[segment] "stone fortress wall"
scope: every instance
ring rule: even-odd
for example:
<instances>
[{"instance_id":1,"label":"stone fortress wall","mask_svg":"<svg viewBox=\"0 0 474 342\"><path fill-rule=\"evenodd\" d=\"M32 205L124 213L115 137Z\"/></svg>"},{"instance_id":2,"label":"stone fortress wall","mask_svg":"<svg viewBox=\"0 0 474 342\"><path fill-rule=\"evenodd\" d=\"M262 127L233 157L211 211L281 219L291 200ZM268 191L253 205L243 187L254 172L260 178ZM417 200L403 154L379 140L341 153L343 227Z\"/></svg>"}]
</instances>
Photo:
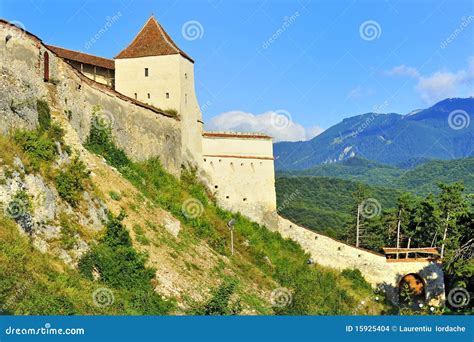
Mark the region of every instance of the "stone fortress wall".
<instances>
[{"instance_id":1,"label":"stone fortress wall","mask_svg":"<svg viewBox=\"0 0 474 342\"><path fill-rule=\"evenodd\" d=\"M257 222L264 224L275 218L276 206L276 199L272 141L271 137L257 134L245 133L213 132L206 132L203 136L203 160L202 167L208 177L208 186L215 193L219 204L229 210L241 213Z\"/></svg>"},{"instance_id":2,"label":"stone fortress wall","mask_svg":"<svg viewBox=\"0 0 474 342\"><path fill-rule=\"evenodd\" d=\"M51 100L56 110L67 116L71 125L84 143L90 131L91 117L95 107L100 106L99 116L104 125L110 127L118 145L134 160L143 160L153 157L159 156L166 170L175 175L179 175L182 163L181 142L181 124L180 120L138 103L122 95L107 87L90 80L57 56L43 44L41 40L33 35L13 27L7 21L0 21L0 59L3 63L2 74L2 86L0 96L0 110L3 119L2 127L7 130L17 127L34 127L37 122L36 111L30 109L35 108L37 99ZM18 88L7 82L8 80L23 79L23 91L18 92ZM46 63L48 65L50 82L43 82ZM13 109L11 103L21 102ZM13 36L6 42L7 35ZM24 98L27 92L29 98ZM22 101L17 100L23 97Z\"/></svg>"},{"instance_id":3,"label":"stone fortress wall","mask_svg":"<svg viewBox=\"0 0 474 342\"><path fill-rule=\"evenodd\" d=\"M305 251L309 253L315 262L321 265L341 270L346 269L359 269L367 281L375 288L383 290L394 303L398 303L398 292L401 279L408 274L417 274L424 280L426 298L430 305L440 305L444 300L444 277L441 264L429 261L389 262L383 255L349 245L302 227L284 218L279 216L278 225L270 228L277 231L285 238L289 238L299 243Z\"/></svg>"}]
</instances>

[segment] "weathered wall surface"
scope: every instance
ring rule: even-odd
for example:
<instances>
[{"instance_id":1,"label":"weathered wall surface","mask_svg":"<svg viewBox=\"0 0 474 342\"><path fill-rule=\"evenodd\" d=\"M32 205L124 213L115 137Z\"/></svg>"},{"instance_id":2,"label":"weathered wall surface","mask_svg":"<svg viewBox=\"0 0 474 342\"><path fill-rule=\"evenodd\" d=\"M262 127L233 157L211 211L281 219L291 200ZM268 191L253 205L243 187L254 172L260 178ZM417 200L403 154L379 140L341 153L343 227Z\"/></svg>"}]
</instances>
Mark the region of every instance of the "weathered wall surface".
<instances>
[{"instance_id":1,"label":"weathered wall surface","mask_svg":"<svg viewBox=\"0 0 474 342\"><path fill-rule=\"evenodd\" d=\"M281 233L283 237L288 238L298 242L312 257L315 262L321 265L342 270L349 268L359 269L369 283L375 287L383 289L392 301L398 303L398 289L401 279L406 275L411 273L418 274L425 281L425 286L426 296L430 304L437 305L444 301L444 278L441 266L440 264L426 261L414 262L388 262L384 256L351 246L299 226L286 219L279 217L278 226L272 227L275 230Z\"/></svg>"},{"instance_id":2,"label":"weathered wall surface","mask_svg":"<svg viewBox=\"0 0 474 342\"><path fill-rule=\"evenodd\" d=\"M1 83L0 108L2 117L1 130L5 132L14 127L24 127L33 128L37 122L36 111L36 100L42 98L49 101L53 109L67 116L70 123L77 132L80 138L84 143L90 131L91 117L95 106L101 107L99 114L104 124L111 127L118 146L124 149L129 156L136 160L142 160L158 156L167 170L175 175L179 173L182 162L181 143L181 125L179 120L156 112L134 102L106 87L98 84L88 79L45 47L37 38L19 30L0 50L0 58L3 62ZM0 21L0 41L5 42L6 35L13 30L8 24ZM49 74L51 82L43 82L46 52L49 57Z\"/></svg>"},{"instance_id":3,"label":"weathered wall surface","mask_svg":"<svg viewBox=\"0 0 474 342\"><path fill-rule=\"evenodd\" d=\"M273 162L272 142L270 138L259 138L236 133L228 134L220 134L206 133L203 138L203 168L208 176L210 189L215 192L220 205L229 210L241 213L262 224L268 223L275 218L276 204L275 184Z\"/></svg>"}]
</instances>

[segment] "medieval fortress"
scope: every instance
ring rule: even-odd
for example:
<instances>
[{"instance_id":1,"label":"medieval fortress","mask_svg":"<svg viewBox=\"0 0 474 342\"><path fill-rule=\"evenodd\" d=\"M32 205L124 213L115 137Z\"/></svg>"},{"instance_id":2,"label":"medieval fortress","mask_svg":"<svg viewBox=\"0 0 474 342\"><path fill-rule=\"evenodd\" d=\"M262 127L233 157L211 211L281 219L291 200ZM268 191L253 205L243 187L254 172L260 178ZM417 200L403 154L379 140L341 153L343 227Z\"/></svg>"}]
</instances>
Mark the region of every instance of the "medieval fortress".
<instances>
[{"instance_id":1,"label":"medieval fortress","mask_svg":"<svg viewBox=\"0 0 474 342\"><path fill-rule=\"evenodd\" d=\"M423 282L426 298L433 306L444 301L444 281L440 264L429 259L391 260L382 255L348 245L299 226L281 217L277 214L272 138L264 134L204 131L202 117L195 91L193 59L178 47L152 15L128 46L116 55L112 60L45 44L40 38L0 18L0 59L2 63L0 89L0 111L2 118L0 132L4 134L16 127L34 128L38 121L35 108L31 106L31 99L44 98L64 114L83 143L90 132L91 118L94 112L110 126L117 145L136 161L158 156L167 172L178 176L183 165L197 168L199 176L215 195L220 206L235 212L239 212L255 221L300 243L316 263L337 269L358 268L373 286L384 289L394 301L398 300L399 283L406 275L415 275Z\"/></svg>"}]
</instances>

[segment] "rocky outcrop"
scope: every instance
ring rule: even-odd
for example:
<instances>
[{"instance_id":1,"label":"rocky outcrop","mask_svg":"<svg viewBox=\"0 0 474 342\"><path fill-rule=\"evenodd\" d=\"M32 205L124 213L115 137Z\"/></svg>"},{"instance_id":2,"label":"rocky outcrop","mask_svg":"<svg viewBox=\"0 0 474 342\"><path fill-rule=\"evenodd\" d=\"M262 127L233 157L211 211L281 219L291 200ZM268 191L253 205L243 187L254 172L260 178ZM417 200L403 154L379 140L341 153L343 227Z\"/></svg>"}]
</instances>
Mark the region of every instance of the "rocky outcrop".
<instances>
[{"instance_id":1,"label":"rocky outcrop","mask_svg":"<svg viewBox=\"0 0 474 342\"><path fill-rule=\"evenodd\" d=\"M107 212L106 208L101 201L85 192L83 195L84 199L83 210L75 210L62 200L54 186L49 184L40 174L27 174L20 158L15 157L12 166L0 161L0 202L3 214L16 222L23 233L31 237L33 245L43 253L51 253L57 256L71 266L75 265L82 255L89 249L88 245L77 232L73 232L74 244L67 249L62 247L60 242L62 235L62 230L68 228L61 225L60 220L61 215L67 215L72 222L79 222L86 229L96 231L102 228Z\"/></svg>"}]
</instances>

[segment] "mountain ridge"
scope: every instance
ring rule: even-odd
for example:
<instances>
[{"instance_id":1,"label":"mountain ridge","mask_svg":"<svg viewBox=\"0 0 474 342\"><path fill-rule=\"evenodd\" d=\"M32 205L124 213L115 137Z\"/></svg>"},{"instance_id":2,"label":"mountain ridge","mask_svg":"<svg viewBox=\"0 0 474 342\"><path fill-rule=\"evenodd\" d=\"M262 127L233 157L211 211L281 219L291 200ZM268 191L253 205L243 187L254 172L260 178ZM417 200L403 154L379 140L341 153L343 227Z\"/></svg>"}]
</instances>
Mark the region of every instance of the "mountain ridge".
<instances>
[{"instance_id":1,"label":"mountain ridge","mask_svg":"<svg viewBox=\"0 0 474 342\"><path fill-rule=\"evenodd\" d=\"M317 165L335 163L356 156L390 165L400 165L416 159L420 160L441 159L439 160L457 159L472 156L474 149L474 125L470 125L470 118L474 113L474 98L462 98L445 99L426 109L408 113L404 115L395 113L366 113L344 119L309 141L291 142L280 142L274 144L275 166L277 170L301 170Z\"/></svg>"}]
</instances>

